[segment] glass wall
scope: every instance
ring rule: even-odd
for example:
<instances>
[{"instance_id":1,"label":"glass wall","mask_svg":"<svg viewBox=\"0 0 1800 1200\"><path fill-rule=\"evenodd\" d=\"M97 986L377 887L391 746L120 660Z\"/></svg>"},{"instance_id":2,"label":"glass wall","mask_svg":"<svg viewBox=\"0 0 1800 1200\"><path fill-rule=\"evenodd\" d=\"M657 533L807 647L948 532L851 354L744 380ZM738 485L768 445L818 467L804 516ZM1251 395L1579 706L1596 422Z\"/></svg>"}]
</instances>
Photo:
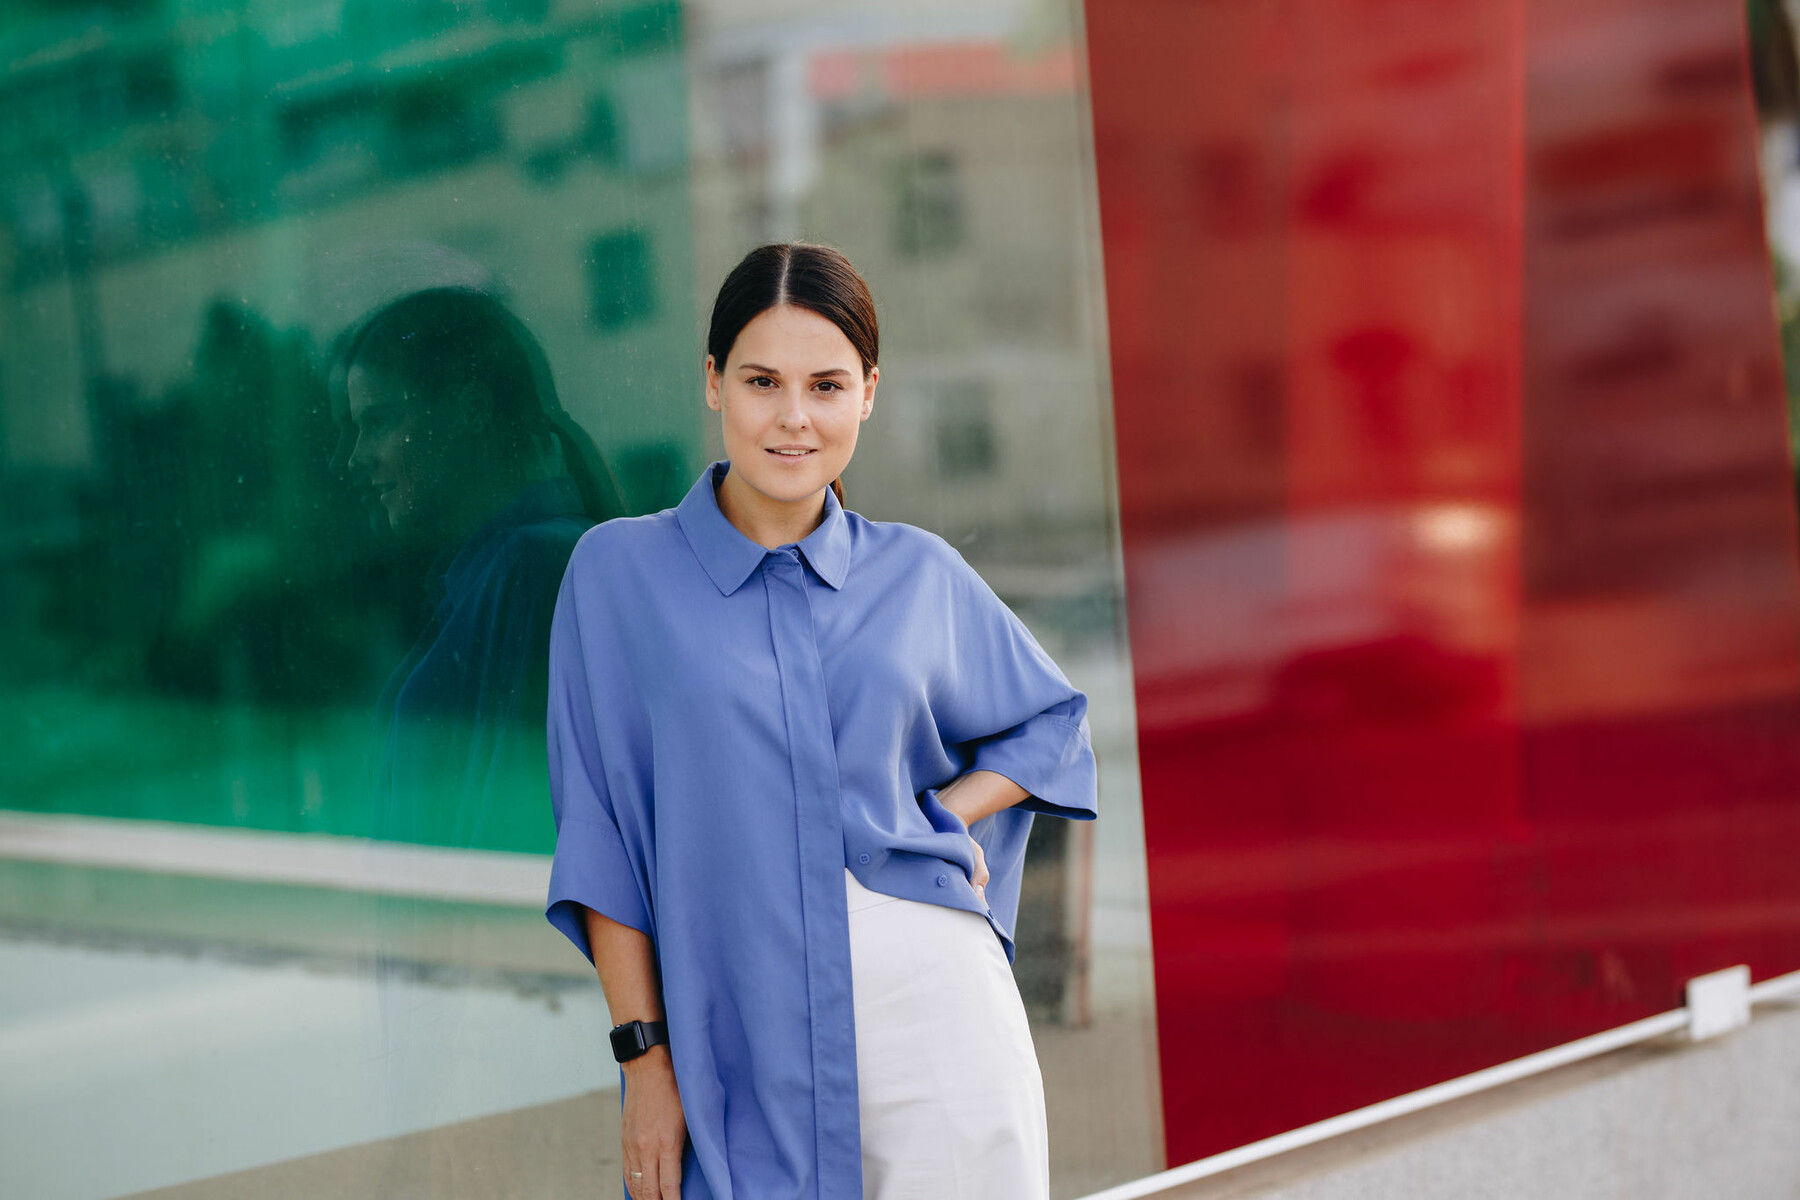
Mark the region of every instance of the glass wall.
<instances>
[{"instance_id":1,"label":"glass wall","mask_svg":"<svg viewBox=\"0 0 1800 1200\"><path fill-rule=\"evenodd\" d=\"M1121 512L1134 656L1168 1156L1192 1161L1683 1007L1687 980L1742 965L1759 983L1800 968L1800 571L1796 571L1794 482L1758 162L1753 80L1768 124L1761 140L1781 273L1794 247L1794 6L1709 0L1454 0L1283 4L1221 0L1201 5L1090 4L1088 32L1110 316Z\"/></svg>"},{"instance_id":2,"label":"glass wall","mask_svg":"<svg viewBox=\"0 0 1800 1200\"><path fill-rule=\"evenodd\" d=\"M543 769L543 647L554 589L574 539L595 520L672 505L721 445L700 393L701 335L714 288L732 263L758 241L800 236L841 246L873 283L883 319L882 399L844 483L852 509L940 532L986 577L1089 696L1104 815L1094 826L1039 820L1029 858L1016 966L1048 1084L1055 1195L1075 1196L1162 1166L1132 683L1124 636L1099 242L1080 7L1067 1L610 3L593 0L26 0L0 19L0 729L0 1193L45 1197L442 1194L609 1194L618 1177L618 1079L603 1040L609 1022L593 971L541 917L553 831ZM482 436L453 439L445 422L467 419Z\"/></svg>"}]
</instances>

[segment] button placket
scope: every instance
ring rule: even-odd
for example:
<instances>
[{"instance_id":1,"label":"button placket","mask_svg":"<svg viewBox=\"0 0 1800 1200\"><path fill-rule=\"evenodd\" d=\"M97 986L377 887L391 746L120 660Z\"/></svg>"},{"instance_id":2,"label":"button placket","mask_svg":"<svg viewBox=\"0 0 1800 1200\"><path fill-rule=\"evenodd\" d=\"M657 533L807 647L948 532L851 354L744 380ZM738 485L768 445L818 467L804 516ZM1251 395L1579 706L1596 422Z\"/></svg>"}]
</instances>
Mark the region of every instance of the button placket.
<instances>
[{"instance_id":1,"label":"button placket","mask_svg":"<svg viewBox=\"0 0 1800 1200\"><path fill-rule=\"evenodd\" d=\"M816 1144L820 1177L860 1181L860 1139L846 899L843 883L843 826L835 744L805 571L797 548L765 556L763 574L785 719L794 791L811 1041Z\"/></svg>"}]
</instances>

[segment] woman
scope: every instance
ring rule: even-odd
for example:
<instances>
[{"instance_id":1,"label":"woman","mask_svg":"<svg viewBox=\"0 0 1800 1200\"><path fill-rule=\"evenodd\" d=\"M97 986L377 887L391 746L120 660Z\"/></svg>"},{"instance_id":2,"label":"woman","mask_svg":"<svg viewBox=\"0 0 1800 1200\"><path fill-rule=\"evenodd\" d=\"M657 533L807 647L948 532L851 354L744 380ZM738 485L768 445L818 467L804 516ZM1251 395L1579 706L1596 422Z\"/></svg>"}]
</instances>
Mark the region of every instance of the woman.
<instances>
[{"instance_id":1,"label":"woman","mask_svg":"<svg viewBox=\"0 0 1800 1200\"><path fill-rule=\"evenodd\" d=\"M545 717L549 628L558 585L577 539L596 522L623 512L610 476L585 433L562 410L542 349L523 323L495 296L474 288L440 287L407 293L370 313L341 337L333 366L333 390L345 424L338 460L363 499L376 528L431 556L424 582L422 631L383 689L378 714L386 729L378 780L380 835L406 840L529 849L541 839L541 809L528 801L545 787L541 740Z\"/></svg>"},{"instance_id":2,"label":"woman","mask_svg":"<svg viewBox=\"0 0 1800 1200\"><path fill-rule=\"evenodd\" d=\"M876 317L865 283L835 250L778 244L751 252L723 282L707 336L706 403L720 414L725 450L676 509L596 527L576 547L559 597L551 643L550 768L558 835L547 916L595 962L613 1017L624 1082L622 1155L632 1198L1046 1197L1048 1193L1042 1086L1009 963L1024 847L1033 812L1092 818L1094 774L1084 700L1012 615L946 542L913 526L869 521L843 508L839 483L878 385Z\"/></svg>"}]
</instances>

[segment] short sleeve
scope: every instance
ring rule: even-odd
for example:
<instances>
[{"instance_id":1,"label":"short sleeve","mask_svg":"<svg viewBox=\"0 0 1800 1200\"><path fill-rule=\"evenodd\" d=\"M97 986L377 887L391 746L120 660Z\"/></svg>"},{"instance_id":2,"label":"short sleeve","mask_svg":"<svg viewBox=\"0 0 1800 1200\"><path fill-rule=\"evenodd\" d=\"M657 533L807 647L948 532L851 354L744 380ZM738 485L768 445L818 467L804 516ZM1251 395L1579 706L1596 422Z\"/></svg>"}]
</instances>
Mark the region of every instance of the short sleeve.
<instances>
[{"instance_id":1,"label":"short sleeve","mask_svg":"<svg viewBox=\"0 0 1800 1200\"><path fill-rule=\"evenodd\" d=\"M623 834L609 794L601 756L586 646L581 634L580 603L571 568L563 581L551 627L548 681L547 744L551 796L557 835L545 916L591 960L583 907L654 937L639 870Z\"/></svg>"},{"instance_id":2,"label":"short sleeve","mask_svg":"<svg viewBox=\"0 0 1800 1200\"><path fill-rule=\"evenodd\" d=\"M1093 819L1096 815L1096 765L1085 720L1073 721L1047 710L1002 733L976 744L972 769L987 770L1007 777L1031 794L1017 806L1027 811L1076 819Z\"/></svg>"},{"instance_id":3,"label":"short sleeve","mask_svg":"<svg viewBox=\"0 0 1800 1200\"><path fill-rule=\"evenodd\" d=\"M1078 819L1092 819L1096 814L1096 769L1086 717L1088 698L1071 684L1017 616L992 591L983 579L945 544L953 560L951 677L946 715L955 740L965 742L973 757L969 768L996 772L1014 781L1030 795L1016 807L1027 811Z\"/></svg>"}]
</instances>

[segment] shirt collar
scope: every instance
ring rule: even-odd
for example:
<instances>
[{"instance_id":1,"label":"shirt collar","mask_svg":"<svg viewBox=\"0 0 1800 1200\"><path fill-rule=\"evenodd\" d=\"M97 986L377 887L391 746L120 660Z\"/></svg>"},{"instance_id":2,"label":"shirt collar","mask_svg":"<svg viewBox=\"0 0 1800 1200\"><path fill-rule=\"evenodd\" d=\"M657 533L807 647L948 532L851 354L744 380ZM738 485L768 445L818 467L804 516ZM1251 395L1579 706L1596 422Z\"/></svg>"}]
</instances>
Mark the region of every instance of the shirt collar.
<instances>
[{"instance_id":1,"label":"shirt collar","mask_svg":"<svg viewBox=\"0 0 1800 1200\"><path fill-rule=\"evenodd\" d=\"M771 551L749 539L735 528L719 509L715 489L730 469L728 460L720 460L704 471L676 509L679 525L707 573L723 594L730 595L743 584ZM843 510L834 492L827 488L823 520L797 546L814 572L833 589L841 588L850 559L850 536Z\"/></svg>"}]
</instances>

